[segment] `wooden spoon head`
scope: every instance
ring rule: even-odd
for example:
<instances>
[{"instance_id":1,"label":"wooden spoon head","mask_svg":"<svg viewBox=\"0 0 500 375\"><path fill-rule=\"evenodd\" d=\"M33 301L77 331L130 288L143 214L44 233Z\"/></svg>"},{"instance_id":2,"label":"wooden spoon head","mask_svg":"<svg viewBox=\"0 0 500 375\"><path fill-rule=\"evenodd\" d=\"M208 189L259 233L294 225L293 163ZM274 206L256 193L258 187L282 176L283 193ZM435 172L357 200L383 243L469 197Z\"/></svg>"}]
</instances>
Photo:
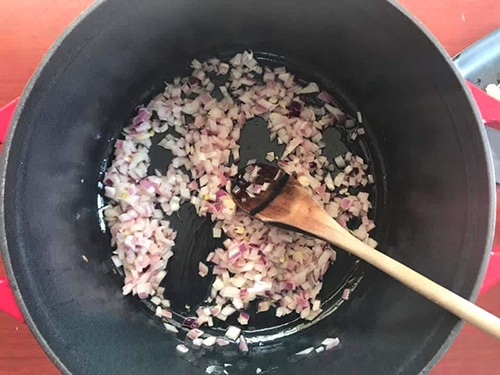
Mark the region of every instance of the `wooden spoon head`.
<instances>
[{"instance_id":1,"label":"wooden spoon head","mask_svg":"<svg viewBox=\"0 0 500 375\"><path fill-rule=\"evenodd\" d=\"M231 181L231 189L230 193L238 207L252 216L254 216L269 204L280 191L290 177L290 176L283 172L278 167L260 163L248 165L240 171Z\"/></svg>"},{"instance_id":2,"label":"wooden spoon head","mask_svg":"<svg viewBox=\"0 0 500 375\"><path fill-rule=\"evenodd\" d=\"M238 207L252 216L262 221L274 224L282 224L288 227L300 229L297 225L297 220L302 220L307 221L309 216L323 210L295 178L287 174L277 167L265 164L252 164L258 167L257 173L253 178L251 174L256 170L247 167L239 172L237 176L232 179L232 188L230 193ZM252 184L259 186L270 184L267 188L257 194L253 193Z\"/></svg>"}]
</instances>

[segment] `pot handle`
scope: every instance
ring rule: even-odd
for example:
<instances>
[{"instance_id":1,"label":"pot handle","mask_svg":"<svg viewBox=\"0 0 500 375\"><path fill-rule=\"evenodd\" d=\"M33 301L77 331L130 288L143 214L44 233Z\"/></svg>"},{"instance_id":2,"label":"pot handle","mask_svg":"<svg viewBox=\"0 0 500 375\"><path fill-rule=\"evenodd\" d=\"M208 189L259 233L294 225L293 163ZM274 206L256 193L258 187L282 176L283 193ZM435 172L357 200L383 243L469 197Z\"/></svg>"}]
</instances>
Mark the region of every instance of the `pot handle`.
<instances>
[{"instance_id":1,"label":"pot handle","mask_svg":"<svg viewBox=\"0 0 500 375\"><path fill-rule=\"evenodd\" d=\"M7 278L0 278L0 311L3 311L10 315L21 322L24 322L24 319L15 299L13 292L10 286Z\"/></svg>"},{"instance_id":2,"label":"pot handle","mask_svg":"<svg viewBox=\"0 0 500 375\"><path fill-rule=\"evenodd\" d=\"M5 141L7 135L9 124L19 100L19 98L17 98L12 101L0 109L0 142L2 145Z\"/></svg>"},{"instance_id":3,"label":"pot handle","mask_svg":"<svg viewBox=\"0 0 500 375\"><path fill-rule=\"evenodd\" d=\"M485 125L500 131L500 101L494 98L487 94L481 89L472 83L466 80L466 83L478 107L483 119Z\"/></svg>"},{"instance_id":4,"label":"pot handle","mask_svg":"<svg viewBox=\"0 0 500 375\"><path fill-rule=\"evenodd\" d=\"M486 125L494 128L500 131L500 102L488 96L480 89L469 82L467 83L477 103ZM493 247L486 275L481 288L480 293L484 292L500 281L500 233L495 233L496 240L495 241L496 246ZM24 321L23 317L17 305L12 291L6 278L0 278L0 311L4 311L20 321ZM20 99L17 98L0 109L0 143L4 143L7 133L8 127L16 106ZM497 203L497 220L500 220L500 202ZM497 196L500 196L500 188L497 188ZM495 226L500 230L500 225Z\"/></svg>"},{"instance_id":5,"label":"pot handle","mask_svg":"<svg viewBox=\"0 0 500 375\"><path fill-rule=\"evenodd\" d=\"M0 277L0 311L4 311L19 321L24 322L24 319L18 307L12 290L6 277ZM9 123L19 99L17 98L2 108L0 108L0 151L6 137Z\"/></svg>"},{"instance_id":6,"label":"pot handle","mask_svg":"<svg viewBox=\"0 0 500 375\"><path fill-rule=\"evenodd\" d=\"M466 83L470 90L479 109L485 125L498 131L500 131L500 101L488 95L481 89L472 83L466 80ZM500 185L497 185L496 192L497 197L496 216L496 223L494 244L491 253L485 278L481 287L480 293L484 293L488 289L500 281L500 198Z\"/></svg>"}]
</instances>

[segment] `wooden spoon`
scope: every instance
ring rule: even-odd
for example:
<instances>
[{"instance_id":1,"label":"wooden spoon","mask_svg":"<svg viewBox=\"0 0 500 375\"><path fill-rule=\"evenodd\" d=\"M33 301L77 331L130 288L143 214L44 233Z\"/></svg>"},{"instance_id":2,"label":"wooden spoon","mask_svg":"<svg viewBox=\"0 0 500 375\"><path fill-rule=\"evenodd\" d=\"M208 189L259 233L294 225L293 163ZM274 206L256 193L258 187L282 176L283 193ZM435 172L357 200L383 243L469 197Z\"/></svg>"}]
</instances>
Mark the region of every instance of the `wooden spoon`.
<instances>
[{"instance_id":1,"label":"wooden spoon","mask_svg":"<svg viewBox=\"0 0 500 375\"><path fill-rule=\"evenodd\" d=\"M388 256L374 249L357 239L327 214L324 210L295 179L276 167L263 164L254 164L241 171L232 181L231 194L239 208L263 222L306 233L326 241L345 250L369 263L440 306L500 340L500 318L495 316Z\"/></svg>"}]
</instances>

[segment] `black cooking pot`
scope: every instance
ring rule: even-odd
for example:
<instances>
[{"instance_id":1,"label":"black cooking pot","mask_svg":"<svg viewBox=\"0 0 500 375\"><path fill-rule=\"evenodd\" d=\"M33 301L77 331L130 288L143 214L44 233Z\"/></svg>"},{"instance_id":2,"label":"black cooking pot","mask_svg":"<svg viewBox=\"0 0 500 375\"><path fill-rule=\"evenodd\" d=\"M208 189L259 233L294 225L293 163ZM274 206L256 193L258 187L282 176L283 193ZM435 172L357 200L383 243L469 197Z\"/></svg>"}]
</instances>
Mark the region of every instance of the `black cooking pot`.
<instances>
[{"instance_id":1,"label":"black cooking pot","mask_svg":"<svg viewBox=\"0 0 500 375\"><path fill-rule=\"evenodd\" d=\"M493 223L493 185L483 129L467 91L445 52L422 27L395 3L385 0L279 1L178 0L98 1L57 42L26 88L13 121L3 155L1 208L3 255L14 292L28 324L53 361L64 373L181 374L211 373L252 374L259 368L270 374L410 374L428 371L441 357L461 327L459 320L376 270L364 265L353 298L313 325L299 330L297 321L286 337L253 344L248 355L194 351L184 357L174 351L179 340L165 332L160 323L137 298L121 296L121 276L111 267L109 238L98 219L99 183L114 141L137 107L162 89L163 82L185 73L191 59L225 55L252 48L265 64L284 64L305 78L315 80L335 94L347 109L362 112L368 132L367 153L371 156L376 178L376 216L380 249L466 298L475 299L491 243ZM175 267L168 286L190 299L206 286L188 281L191 274ZM340 336L342 348L298 358L294 353L327 337ZM197 240L200 235L187 220L181 236ZM333 277L323 288L332 294L344 281ZM354 265L345 254L344 261L332 268L347 278L341 264ZM271 329L284 332L273 321Z\"/></svg>"}]
</instances>

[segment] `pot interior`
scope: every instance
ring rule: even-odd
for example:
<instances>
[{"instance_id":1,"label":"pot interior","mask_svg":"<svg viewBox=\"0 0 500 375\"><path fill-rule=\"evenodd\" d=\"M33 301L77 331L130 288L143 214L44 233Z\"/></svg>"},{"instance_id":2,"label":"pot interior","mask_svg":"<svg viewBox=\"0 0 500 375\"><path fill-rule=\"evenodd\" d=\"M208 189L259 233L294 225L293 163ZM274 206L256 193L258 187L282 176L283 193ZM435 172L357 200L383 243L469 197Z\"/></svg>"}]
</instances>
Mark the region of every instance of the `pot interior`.
<instances>
[{"instance_id":1,"label":"pot interior","mask_svg":"<svg viewBox=\"0 0 500 375\"><path fill-rule=\"evenodd\" d=\"M441 284L468 298L476 294L491 233L492 184L480 126L458 77L447 58L428 36L397 7L388 1L340 0L329 2L273 1L232 2L220 0L146 0L139 3L120 0L109 0L97 4L70 31L48 57L25 92L6 151L3 211L6 264L30 326L59 367L73 373L108 373L113 372L156 373L159 369L176 374L203 373L208 366L233 363L230 373L254 373L258 367L270 373L297 374L309 371L318 375L335 371L351 374L418 373L435 362L458 329L458 320L379 272L344 254L334 266L325 291L332 299L330 316L281 339L259 340L245 357L215 351L181 358L175 351L177 342L136 298L121 295L121 278L111 266L109 237L99 223L99 183L115 139L138 107L163 88L163 82L185 73L190 61L252 49L266 65L283 64L303 78L316 81L331 92L349 112L361 111L368 134L362 152L371 159L376 177L376 219L380 249ZM173 285L173 301L197 301L206 294L208 280L192 280L194 262L185 268L171 264L167 283ZM328 337L340 337L342 348L301 359L293 354ZM337 293L353 273L359 283L351 300L336 307ZM287 330L269 316L256 324L264 337ZM179 222L184 240L205 241L202 228L194 236L192 226ZM252 156L269 150L250 142L242 147ZM248 133L257 140L265 140L255 123ZM328 143L334 153L341 145L332 134ZM287 322L295 330L302 322ZM213 245L195 246L203 252ZM188 209L182 219L190 222Z\"/></svg>"}]
</instances>

